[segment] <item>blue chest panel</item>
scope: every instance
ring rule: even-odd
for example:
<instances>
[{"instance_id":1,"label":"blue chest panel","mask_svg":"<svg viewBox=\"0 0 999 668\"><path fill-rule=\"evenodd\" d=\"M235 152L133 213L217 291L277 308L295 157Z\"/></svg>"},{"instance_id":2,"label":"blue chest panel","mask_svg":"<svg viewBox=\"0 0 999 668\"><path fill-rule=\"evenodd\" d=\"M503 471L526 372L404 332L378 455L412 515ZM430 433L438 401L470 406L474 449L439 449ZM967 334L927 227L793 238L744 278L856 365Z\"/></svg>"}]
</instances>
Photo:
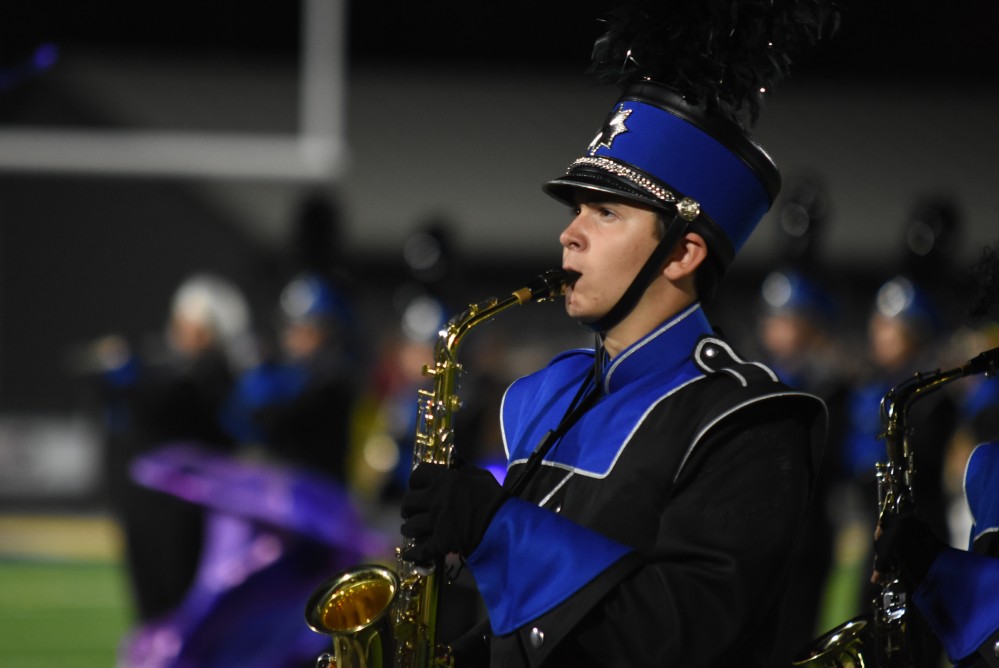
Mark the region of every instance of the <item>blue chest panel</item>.
<instances>
[{"instance_id":1,"label":"blue chest panel","mask_svg":"<svg viewBox=\"0 0 999 668\"><path fill-rule=\"evenodd\" d=\"M973 517L974 524L972 534L972 541L978 536L986 532L999 530L999 496L996 489L996 481L999 481L999 441L980 444L970 456L966 469L964 482L966 498Z\"/></svg>"},{"instance_id":2,"label":"blue chest panel","mask_svg":"<svg viewBox=\"0 0 999 668\"><path fill-rule=\"evenodd\" d=\"M685 385L704 376L691 359L697 340L711 331L702 311L694 307L664 325L616 357L605 370L601 379L603 396L563 437L545 458L545 464L561 467L583 475L602 477L609 473L632 435L649 411L661 400ZM566 353L554 359L545 369L519 380L508 389L503 401L502 416L504 443L510 465L526 460L547 432L556 428L594 363L594 351L579 350Z\"/></svg>"}]
</instances>

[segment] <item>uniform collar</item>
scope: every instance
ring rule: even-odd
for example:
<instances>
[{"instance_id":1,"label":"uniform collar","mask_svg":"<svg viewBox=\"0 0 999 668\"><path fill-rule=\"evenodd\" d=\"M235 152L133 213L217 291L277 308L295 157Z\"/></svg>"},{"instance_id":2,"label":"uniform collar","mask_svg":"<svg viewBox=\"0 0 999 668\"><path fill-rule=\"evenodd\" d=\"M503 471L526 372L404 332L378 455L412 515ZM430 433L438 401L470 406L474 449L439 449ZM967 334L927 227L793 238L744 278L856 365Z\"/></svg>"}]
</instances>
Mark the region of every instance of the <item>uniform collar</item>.
<instances>
[{"instance_id":1,"label":"uniform collar","mask_svg":"<svg viewBox=\"0 0 999 668\"><path fill-rule=\"evenodd\" d=\"M603 392L608 394L640 379L650 376L652 370L658 375L662 374L673 375L689 358L699 338L713 331L699 303L695 302L691 306L668 320L605 364L602 381Z\"/></svg>"}]
</instances>

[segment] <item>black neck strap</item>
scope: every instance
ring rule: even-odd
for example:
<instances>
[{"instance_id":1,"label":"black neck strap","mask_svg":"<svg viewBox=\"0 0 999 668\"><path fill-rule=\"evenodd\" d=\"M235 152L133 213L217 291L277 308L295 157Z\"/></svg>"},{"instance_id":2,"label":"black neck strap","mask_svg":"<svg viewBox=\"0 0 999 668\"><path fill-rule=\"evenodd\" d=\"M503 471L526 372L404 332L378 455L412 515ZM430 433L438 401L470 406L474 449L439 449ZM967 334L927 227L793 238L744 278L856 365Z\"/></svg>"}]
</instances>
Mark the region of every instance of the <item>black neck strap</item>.
<instances>
[{"instance_id":1,"label":"black neck strap","mask_svg":"<svg viewBox=\"0 0 999 668\"><path fill-rule=\"evenodd\" d=\"M571 427L596 401L600 394L600 377L596 370L596 364L601 358L598 348L594 366L582 382L568 409L555 429L547 432L542 438L515 479L507 488L507 493L511 496L518 496L539 467L544 457Z\"/></svg>"},{"instance_id":2,"label":"black neck strap","mask_svg":"<svg viewBox=\"0 0 999 668\"><path fill-rule=\"evenodd\" d=\"M586 323L588 327L597 332L603 333L608 331L618 324L633 310L648 287L658 274L667 256L686 233L689 228L689 223L676 214L668 224L661 240L617 303L603 316L592 322Z\"/></svg>"}]
</instances>

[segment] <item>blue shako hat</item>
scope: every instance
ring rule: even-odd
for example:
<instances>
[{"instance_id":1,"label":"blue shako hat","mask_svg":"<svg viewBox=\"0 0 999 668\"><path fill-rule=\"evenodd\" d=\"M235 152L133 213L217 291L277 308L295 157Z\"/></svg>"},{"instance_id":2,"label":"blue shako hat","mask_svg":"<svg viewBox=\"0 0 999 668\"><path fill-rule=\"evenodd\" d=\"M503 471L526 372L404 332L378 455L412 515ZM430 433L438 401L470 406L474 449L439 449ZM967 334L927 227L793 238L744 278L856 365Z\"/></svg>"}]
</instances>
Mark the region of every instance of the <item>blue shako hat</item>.
<instances>
[{"instance_id":1,"label":"blue shako hat","mask_svg":"<svg viewBox=\"0 0 999 668\"><path fill-rule=\"evenodd\" d=\"M799 269L776 269L769 273L762 282L760 294L765 312L770 315L791 315L810 320L817 326L826 327L832 325L836 318L837 311L835 302L832 296L819 281Z\"/></svg>"},{"instance_id":2,"label":"blue shako hat","mask_svg":"<svg viewBox=\"0 0 999 668\"><path fill-rule=\"evenodd\" d=\"M943 332L945 328L944 318L929 294L923 287L904 276L896 276L887 281L879 287L874 300L874 311L885 318L903 323L917 336L923 340L931 340Z\"/></svg>"},{"instance_id":3,"label":"blue shako hat","mask_svg":"<svg viewBox=\"0 0 999 668\"><path fill-rule=\"evenodd\" d=\"M346 298L326 278L315 272L305 272L294 277L281 292L280 299L281 312L285 320L289 322L313 321L333 325L348 326L353 320L350 306Z\"/></svg>"},{"instance_id":4,"label":"blue shako hat","mask_svg":"<svg viewBox=\"0 0 999 668\"><path fill-rule=\"evenodd\" d=\"M604 31L594 43L588 72L602 82L615 84L623 91L583 156L572 162L564 175L542 186L547 193L573 207L572 190L581 189L611 193L663 211L667 229L660 244L614 310L618 318L645 288L669 252L688 230L701 234L709 246L709 265L719 278L774 201L780 188L780 175L771 157L747 134L758 118L765 96L787 76L795 56L837 31L840 14L835 0L710 0L617 0L602 19Z\"/></svg>"},{"instance_id":5,"label":"blue shako hat","mask_svg":"<svg viewBox=\"0 0 999 668\"><path fill-rule=\"evenodd\" d=\"M572 206L573 191L580 188L614 194L678 216L691 223L691 229L703 235L721 269L728 265L775 200L781 185L780 173L771 157L737 124L685 101L683 97L651 81L643 80L629 85L623 92L583 156L572 162L565 175L543 185L544 192Z\"/></svg>"}]
</instances>

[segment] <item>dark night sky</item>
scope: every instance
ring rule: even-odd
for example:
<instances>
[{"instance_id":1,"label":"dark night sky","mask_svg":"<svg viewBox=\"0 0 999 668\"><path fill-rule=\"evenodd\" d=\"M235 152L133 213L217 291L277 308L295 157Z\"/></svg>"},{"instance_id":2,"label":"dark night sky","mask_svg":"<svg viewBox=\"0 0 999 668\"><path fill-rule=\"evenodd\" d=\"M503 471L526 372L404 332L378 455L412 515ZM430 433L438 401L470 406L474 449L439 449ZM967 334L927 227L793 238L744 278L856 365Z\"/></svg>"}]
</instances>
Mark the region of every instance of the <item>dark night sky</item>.
<instances>
[{"instance_id":1,"label":"dark night sky","mask_svg":"<svg viewBox=\"0 0 999 668\"><path fill-rule=\"evenodd\" d=\"M591 43L601 30L596 18L614 3L591 0L532 2L517 0L485 5L459 0L442 0L433 3L391 2L355 2L350 9L350 48L355 62L404 58L484 63L507 62L515 65L587 63ZM176 0L158 5L117 0L8 2L0 11L0 54L6 66L48 39L64 45L97 45L240 50L294 56L298 45L299 3L258 0ZM993 76L999 66L999 50L994 48L993 36L999 21L999 4L988 0L953 0L949 3L850 0L840 3L844 19L838 36L799 65L833 75L918 77L945 74L956 77Z\"/></svg>"}]
</instances>

